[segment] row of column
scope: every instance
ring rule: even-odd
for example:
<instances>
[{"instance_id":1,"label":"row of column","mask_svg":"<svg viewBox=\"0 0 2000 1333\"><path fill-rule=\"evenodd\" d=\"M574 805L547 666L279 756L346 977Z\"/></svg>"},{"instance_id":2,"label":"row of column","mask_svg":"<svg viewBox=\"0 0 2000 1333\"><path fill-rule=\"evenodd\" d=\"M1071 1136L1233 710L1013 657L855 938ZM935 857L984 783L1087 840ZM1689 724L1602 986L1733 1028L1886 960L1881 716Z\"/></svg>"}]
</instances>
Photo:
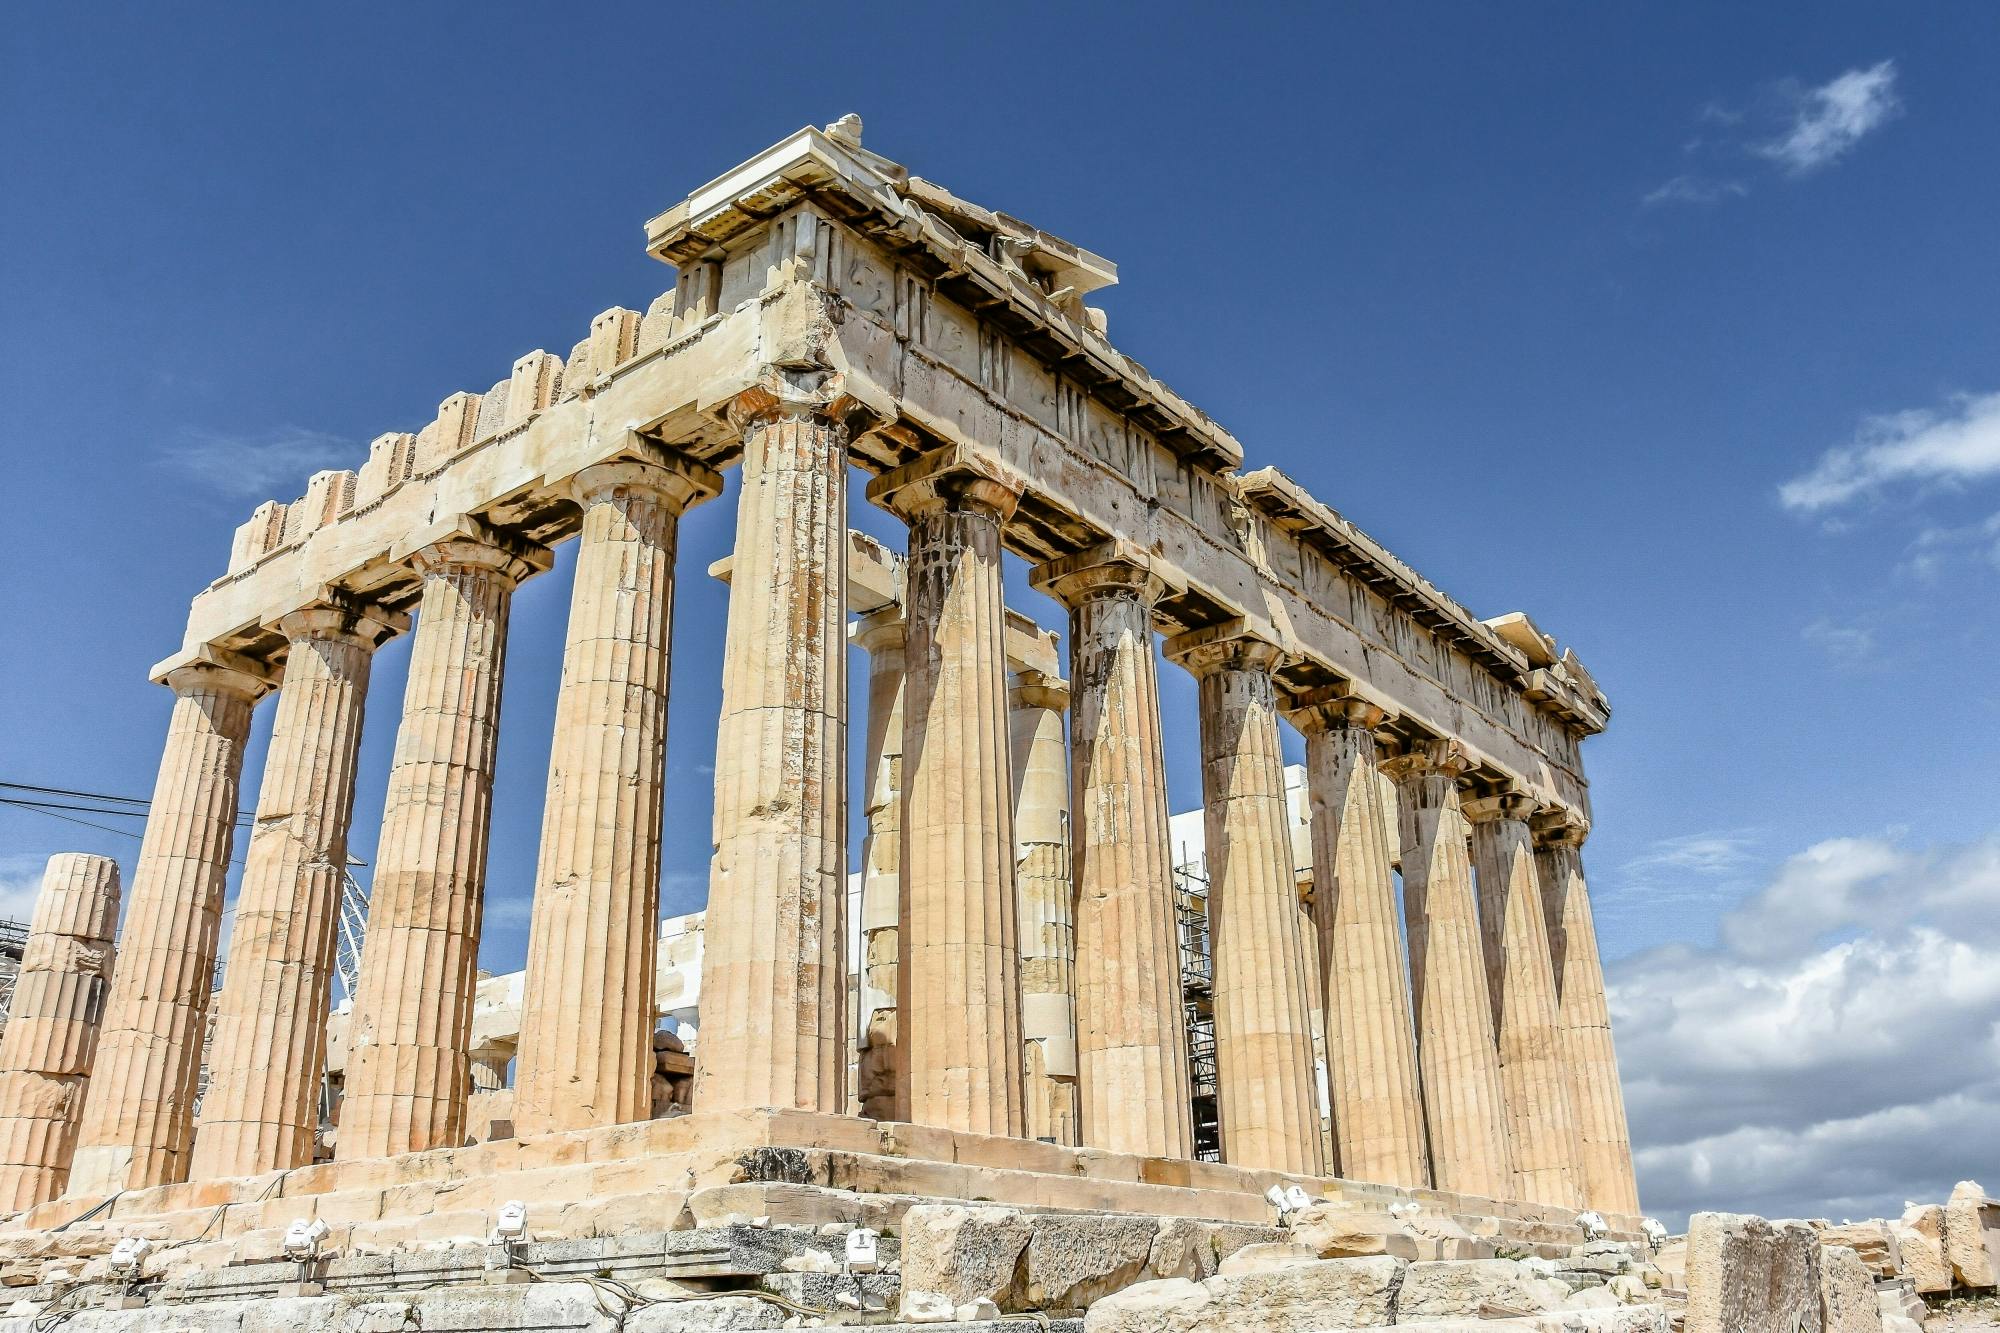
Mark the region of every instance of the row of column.
<instances>
[{"instance_id":1,"label":"row of column","mask_svg":"<svg viewBox=\"0 0 2000 1333\"><path fill-rule=\"evenodd\" d=\"M1019 1136L1062 1120L1026 1086L1024 1046L1074 994L1075 1138L1114 1151L1185 1157L1192 1138L1151 612L1161 586L1144 554L1116 542L1040 566L1035 581L1071 610L1069 891L1057 889L1063 829L1014 827L1020 784L1049 782L1059 766L1020 761L1023 694L1051 683L1009 681L1003 642L1001 536L1022 484L955 452L921 459L869 487L911 524L894 829L871 827L870 874L895 842L896 1115L957 1129ZM87 1101L71 1188L95 1192L295 1166L310 1160L340 885L370 656L397 626L369 607L334 603L286 618L287 649L199 1127L189 1117L249 712L269 676L220 653L175 673L176 710L133 886L128 952L110 988L97 1095ZM1316 818L1320 935L1341 1171L1374 1180L1439 1186L1499 1196L1554 1192L1577 1158L1563 1070L1610 1053L1575 847L1555 842L1539 867L1519 803L1481 812L1482 862L1505 888L1483 923L1475 909L1450 755L1397 758L1417 1055L1408 1054L1386 834L1368 718L1332 701L1306 712ZM845 431L820 402L752 390L730 412L744 445L720 720L697 1104L845 1110ZM638 1120L646 1115L675 542L679 514L720 488L707 469L650 447L644 459L587 468L571 488L583 515L536 882L516 1095L516 1127L528 1133ZM424 581L356 1007L339 1156L373 1156L460 1143L508 598L548 554L470 525L414 557ZM1208 630L1170 647L1200 678L1225 1154L1246 1165L1320 1172L1302 948L1285 814L1272 646ZM1555 1041L1555 966L1568 986L1600 995L1576 1036ZM1592 1107L1583 1132L1622 1137L1622 1112ZM1555 930L1538 900L1552 878Z\"/></svg>"}]
</instances>

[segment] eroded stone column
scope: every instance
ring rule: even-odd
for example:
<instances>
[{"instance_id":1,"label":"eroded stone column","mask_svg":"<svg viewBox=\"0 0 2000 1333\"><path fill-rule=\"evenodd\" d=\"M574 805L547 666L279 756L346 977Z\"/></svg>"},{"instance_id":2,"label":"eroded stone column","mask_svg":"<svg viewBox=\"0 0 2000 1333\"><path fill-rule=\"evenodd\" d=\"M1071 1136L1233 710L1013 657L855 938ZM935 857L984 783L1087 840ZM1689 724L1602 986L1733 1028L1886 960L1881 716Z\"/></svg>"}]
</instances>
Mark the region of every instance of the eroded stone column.
<instances>
[{"instance_id":1,"label":"eroded stone column","mask_svg":"<svg viewBox=\"0 0 2000 1333\"><path fill-rule=\"evenodd\" d=\"M839 1113L845 1109L845 736L846 430L818 403L783 400L753 389L731 407L744 444L717 746L714 837L694 1103L704 1111L773 1106Z\"/></svg>"},{"instance_id":2,"label":"eroded stone column","mask_svg":"<svg viewBox=\"0 0 2000 1333\"><path fill-rule=\"evenodd\" d=\"M366 691L373 651L393 630L381 612L347 606L324 606L288 614L279 624L289 643L209 1054L209 1075L189 1173L196 1179L242 1176L311 1162L317 1123L315 1104L324 1071L324 1041Z\"/></svg>"},{"instance_id":3,"label":"eroded stone column","mask_svg":"<svg viewBox=\"0 0 2000 1333\"><path fill-rule=\"evenodd\" d=\"M721 481L711 470L658 448L644 459L586 467L571 484L583 517L558 696L528 949L515 1092L515 1119L519 1133L533 1134L645 1120L651 1115L658 894L675 560L679 517L687 508L719 492Z\"/></svg>"},{"instance_id":4,"label":"eroded stone column","mask_svg":"<svg viewBox=\"0 0 2000 1333\"><path fill-rule=\"evenodd\" d=\"M907 622L903 765L902 863L905 869L899 917L898 1038L910 1120L975 1133L1020 1137L1024 1130L1019 946L1001 534L1020 497L1019 485L979 470L977 459L949 448L887 473L869 486L869 497L910 522L904 605Z\"/></svg>"},{"instance_id":5,"label":"eroded stone column","mask_svg":"<svg viewBox=\"0 0 2000 1333\"><path fill-rule=\"evenodd\" d=\"M1064 719L1069 697L1068 683L1032 670L1020 672L1009 696L1013 764L1017 886L1020 902L1022 1017L1027 1136L1064 1145L1079 1144L1075 1025L1075 940L1069 835L1069 779Z\"/></svg>"},{"instance_id":6,"label":"eroded stone column","mask_svg":"<svg viewBox=\"0 0 2000 1333\"><path fill-rule=\"evenodd\" d=\"M1229 625L1180 635L1167 643L1167 653L1198 677L1208 903L1214 963L1213 996L1218 1073L1218 1108L1224 1161L1243 1167L1312 1175L1323 1172L1305 968L1273 675L1284 656L1276 645Z\"/></svg>"},{"instance_id":7,"label":"eroded stone column","mask_svg":"<svg viewBox=\"0 0 2000 1333\"><path fill-rule=\"evenodd\" d=\"M1469 829L1461 808L1457 780L1470 764L1462 748L1449 741L1433 741L1382 765L1398 785L1404 897L1419 1058L1435 1189L1502 1200L1514 1194L1507 1121L1467 845Z\"/></svg>"},{"instance_id":8,"label":"eroded stone column","mask_svg":"<svg viewBox=\"0 0 2000 1333\"><path fill-rule=\"evenodd\" d=\"M112 966L119 901L119 868L109 857L66 852L49 858L20 963L4 1037L0 1039L0 1214L18 1212L57 1197L69 1177L79 1119L86 1098Z\"/></svg>"},{"instance_id":9,"label":"eroded stone column","mask_svg":"<svg viewBox=\"0 0 2000 1333\"><path fill-rule=\"evenodd\" d=\"M1581 1206L1577 1167L1577 1136L1564 1048L1558 1025L1555 981L1528 820L1535 808L1532 799L1518 792L1466 800L1464 810L1472 826L1472 853L1476 870L1486 974L1508 1111L1510 1149L1517 1199L1574 1208Z\"/></svg>"},{"instance_id":10,"label":"eroded stone column","mask_svg":"<svg viewBox=\"0 0 2000 1333\"><path fill-rule=\"evenodd\" d=\"M130 891L117 968L111 980L93 1079L98 1095L87 1099L69 1180L70 1193L102 1195L185 1180L194 1133L194 1102L215 967L227 872L233 850L241 768L255 701L272 686L261 667L211 651L209 659L176 669L165 678L175 702Z\"/></svg>"},{"instance_id":11,"label":"eroded stone column","mask_svg":"<svg viewBox=\"0 0 2000 1333\"><path fill-rule=\"evenodd\" d=\"M469 1053L509 606L518 581L550 565L546 550L517 551L493 533L446 537L412 557L423 581L405 697L375 860L368 925L350 1026L337 1156L343 1160L459 1146L464 1142Z\"/></svg>"},{"instance_id":12,"label":"eroded stone column","mask_svg":"<svg viewBox=\"0 0 2000 1333\"><path fill-rule=\"evenodd\" d=\"M1306 737L1315 882L1313 916L1322 987L1328 1076L1339 1175L1351 1179L1417 1188L1429 1186L1420 1083L1394 877L1396 818L1383 789L1375 730L1385 721L1384 710L1354 695L1333 691L1305 699L1293 717Z\"/></svg>"},{"instance_id":13,"label":"eroded stone column","mask_svg":"<svg viewBox=\"0 0 2000 1333\"><path fill-rule=\"evenodd\" d=\"M1072 840L1076 909L1078 1075L1082 1141L1089 1146L1150 1156L1188 1157L1192 1150L1189 1087L1151 606L1163 588L1145 553L1121 543L1109 543L1040 566L1035 582L1070 608Z\"/></svg>"},{"instance_id":14,"label":"eroded stone column","mask_svg":"<svg viewBox=\"0 0 2000 1333\"><path fill-rule=\"evenodd\" d=\"M1590 827L1579 815L1557 810L1537 815L1531 823L1536 841L1536 862L1557 987L1558 1017L1577 1126L1580 1182L1586 1206L1602 1211L1636 1215L1639 1210L1626 1115L1588 889L1581 864L1581 848Z\"/></svg>"},{"instance_id":15,"label":"eroded stone column","mask_svg":"<svg viewBox=\"0 0 2000 1333\"><path fill-rule=\"evenodd\" d=\"M897 972L901 877L903 714L906 627L900 605L874 612L857 623L852 640L869 653L867 833L864 840L860 935L860 1001L862 1027L857 1073L860 1114L879 1120L908 1120L901 1103L897 1035Z\"/></svg>"}]
</instances>

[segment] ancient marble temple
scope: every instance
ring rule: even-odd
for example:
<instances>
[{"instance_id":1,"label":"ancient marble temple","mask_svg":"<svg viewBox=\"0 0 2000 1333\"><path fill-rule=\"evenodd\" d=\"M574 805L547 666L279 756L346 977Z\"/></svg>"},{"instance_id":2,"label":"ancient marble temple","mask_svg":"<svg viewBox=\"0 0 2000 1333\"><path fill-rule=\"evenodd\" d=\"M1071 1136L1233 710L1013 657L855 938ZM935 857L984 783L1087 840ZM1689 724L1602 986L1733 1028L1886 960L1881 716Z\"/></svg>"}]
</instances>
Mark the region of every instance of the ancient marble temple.
<instances>
[{"instance_id":1,"label":"ancient marble temple","mask_svg":"<svg viewBox=\"0 0 2000 1333\"><path fill-rule=\"evenodd\" d=\"M1271 1180L1367 1183L1388 1196L1598 1209L1627 1230L1638 1206L1582 854L1591 820L1579 742L1606 726L1607 701L1575 657L1519 614L1481 621L1113 347L1094 297L1116 279L1108 260L922 179L865 148L853 117L784 139L646 224L646 247L678 275L648 310L607 309L566 355L529 351L486 392L452 392L428 424L379 436L356 471L322 471L292 504L263 504L237 532L227 571L194 599L183 645L155 669L173 708L79 1122L8 1158L18 1205L53 1223L123 1190L118 1218L220 1201L373 1195L371 1219L394 1217L408 1181L591 1165L598 1173L665 1158L688 1180L751 1143L795 1147L813 1186L1045 1203L1046 1180L1090 1181L1097 1207L1247 1216ZM679 523L734 471L735 530L717 733L712 871L692 1115L653 1122L654 967ZM472 1015L498 731L512 596L567 541L578 543L547 777L509 1140L468 1145ZM1221 1164L1196 1162L1164 759L1170 740L1200 756ZM320 1100L338 908L364 725L396 734L332 1161L324 1161ZM1282 728L1303 733L1311 791L1311 872L1300 876L1287 832ZM397 634L414 636L401 713L363 718L372 655ZM865 499L908 523L905 555L857 562L849 515ZM1002 570L1011 557L1069 614L1059 639L1006 607ZM226 870L245 862L224 984L211 996ZM260 789L238 791L254 710L272 711ZM1199 718L1162 716L1160 670L1197 681ZM865 876L859 931L846 922L850 862ZM848 791L849 747L866 747L866 790ZM1322 1132L1314 1014L1330 1093ZM866 845L848 847L851 807L866 809ZM867 679L848 679L850 643L867 650ZM256 810L247 844L234 838L238 805Z\"/></svg>"}]
</instances>

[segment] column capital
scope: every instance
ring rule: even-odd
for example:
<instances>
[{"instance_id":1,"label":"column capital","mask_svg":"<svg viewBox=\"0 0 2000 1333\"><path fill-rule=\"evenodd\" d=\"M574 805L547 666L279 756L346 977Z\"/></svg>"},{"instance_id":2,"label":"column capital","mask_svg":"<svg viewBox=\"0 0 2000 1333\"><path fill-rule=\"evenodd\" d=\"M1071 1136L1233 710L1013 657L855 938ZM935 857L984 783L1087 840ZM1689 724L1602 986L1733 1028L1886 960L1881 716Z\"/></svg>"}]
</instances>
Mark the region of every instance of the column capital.
<instances>
[{"instance_id":1,"label":"column capital","mask_svg":"<svg viewBox=\"0 0 2000 1333\"><path fill-rule=\"evenodd\" d=\"M1456 779L1475 765L1462 743L1448 738L1418 742L1403 752L1383 760L1379 767L1396 782L1404 783L1433 775Z\"/></svg>"},{"instance_id":2,"label":"column capital","mask_svg":"<svg viewBox=\"0 0 2000 1333\"><path fill-rule=\"evenodd\" d=\"M178 696L211 691L237 695L252 703L277 686L276 675L267 664L205 643L187 654L157 678Z\"/></svg>"},{"instance_id":3,"label":"column capital","mask_svg":"<svg viewBox=\"0 0 2000 1333\"><path fill-rule=\"evenodd\" d=\"M1493 822L1508 821L1526 824L1539 808L1534 798L1525 792L1506 791L1491 795L1467 799L1462 802L1462 809L1469 823L1476 825Z\"/></svg>"},{"instance_id":4,"label":"column capital","mask_svg":"<svg viewBox=\"0 0 2000 1333\"><path fill-rule=\"evenodd\" d=\"M1098 595L1124 595L1136 598L1150 608L1165 590L1166 582L1155 570L1154 558L1140 547L1121 539L1111 539L1035 567L1030 573L1030 585L1072 608Z\"/></svg>"},{"instance_id":5,"label":"column capital","mask_svg":"<svg viewBox=\"0 0 2000 1333\"><path fill-rule=\"evenodd\" d=\"M1003 525L1010 519L1026 487L1025 479L1001 462L962 444L953 444L929 452L874 479L866 488L866 499L910 521L937 511L960 511L981 514Z\"/></svg>"},{"instance_id":6,"label":"column capital","mask_svg":"<svg viewBox=\"0 0 2000 1333\"><path fill-rule=\"evenodd\" d=\"M622 458L586 466L569 481L570 496L584 506L622 494L640 494L659 497L676 515L720 493L723 486L721 477L708 467L650 442L641 442L637 457Z\"/></svg>"},{"instance_id":7,"label":"column capital","mask_svg":"<svg viewBox=\"0 0 2000 1333\"><path fill-rule=\"evenodd\" d=\"M1292 697L1285 709L1288 719L1304 734L1349 730L1376 732L1396 716L1390 709L1358 692L1352 682L1315 688Z\"/></svg>"},{"instance_id":8,"label":"column capital","mask_svg":"<svg viewBox=\"0 0 2000 1333\"><path fill-rule=\"evenodd\" d=\"M1071 692L1067 681L1036 670L1025 670L1018 673L1009 692L1009 704L1018 708L1040 708L1060 712L1067 709Z\"/></svg>"},{"instance_id":9,"label":"column capital","mask_svg":"<svg viewBox=\"0 0 2000 1333\"><path fill-rule=\"evenodd\" d=\"M1530 822L1536 844L1541 847L1563 847L1580 848L1587 839L1591 829L1590 821L1579 812L1566 807L1552 806L1536 813L1531 817Z\"/></svg>"},{"instance_id":10,"label":"column capital","mask_svg":"<svg viewBox=\"0 0 2000 1333\"><path fill-rule=\"evenodd\" d=\"M452 531L429 542L409 555L410 565L424 576L460 569L485 569L512 588L527 578L550 569L554 556L548 548L505 534L468 515L455 522Z\"/></svg>"},{"instance_id":11,"label":"column capital","mask_svg":"<svg viewBox=\"0 0 2000 1333\"><path fill-rule=\"evenodd\" d=\"M851 625L850 636L852 642L873 656L878 656L886 652L902 652L906 646L908 625L900 603L892 603L860 617Z\"/></svg>"},{"instance_id":12,"label":"column capital","mask_svg":"<svg viewBox=\"0 0 2000 1333\"><path fill-rule=\"evenodd\" d=\"M1169 637L1163 646L1164 655L1199 677L1227 670L1270 674L1286 660L1287 654L1281 646L1251 626L1246 619L1240 617Z\"/></svg>"},{"instance_id":13,"label":"column capital","mask_svg":"<svg viewBox=\"0 0 2000 1333\"><path fill-rule=\"evenodd\" d=\"M371 650L407 629L410 622L407 614L356 601L342 594L333 594L280 617L275 626L292 643L310 640L346 641Z\"/></svg>"}]
</instances>

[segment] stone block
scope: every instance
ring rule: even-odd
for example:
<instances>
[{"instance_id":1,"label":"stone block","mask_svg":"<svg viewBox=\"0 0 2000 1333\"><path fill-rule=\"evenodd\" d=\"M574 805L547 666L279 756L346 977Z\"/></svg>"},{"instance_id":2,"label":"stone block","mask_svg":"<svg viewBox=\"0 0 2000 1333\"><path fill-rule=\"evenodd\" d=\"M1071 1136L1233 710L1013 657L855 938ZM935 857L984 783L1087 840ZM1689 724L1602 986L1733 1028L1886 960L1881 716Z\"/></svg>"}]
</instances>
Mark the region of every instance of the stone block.
<instances>
[{"instance_id":1,"label":"stone block","mask_svg":"<svg viewBox=\"0 0 2000 1333\"><path fill-rule=\"evenodd\" d=\"M1029 1309L1083 1310L1100 1298L1127 1286L1143 1277L1153 1252L1158 1226L1152 1218L1048 1214L1030 1218L1031 1235L1018 1267L1017 1300Z\"/></svg>"},{"instance_id":2,"label":"stone block","mask_svg":"<svg viewBox=\"0 0 2000 1333\"><path fill-rule=\"evenodd\" d=\"M1953 1284L1952 1270L1944 1247L1945 1211L1941 1205L1918 1205L1910 1208L1890 1228L1896 1240L1903 1274L1920 1294L1939 1294L1949 1291Z\"/></svg>"},{"instance_id":3,"label":"stone block","mask_svg":"<svg viewBox=\"0 0 2000 1333\"><path fill-rule=\"evenodd\" d=\"M1789 1333L1821 1333L1820 1246L1814 1230L1802 1222L1770 1222L1754 1216L1706 1212L1693 1215L1688 1236L1686 1333L1738 1333L1751 1329L1782 1329Z\"/></svg>"},{"instance_id":4,"label":"stone block","mask_svg":"<svg viewBox=\"0 0 2000 1333\"><path fill-rule=\"evenodd\" d=\"M926 1204L910 1209L904 1216L901 1240L901 1265L903 1296L906 1306L915 1291L945 1296L955 1307L982 1298L1002 1303L1010 1296L1017 1263L1033 1234L1029 1221L1018 1211L1002 1208Z\"/></svg>"},{"instance_id":5,"label":"stone block","mask_svg":"<svg viewBox=\"0 0 2000 1333\"><path fill-rule=\"evenodd\" d=\"M1944 1206L1944 1251L1958 1285L1977 1290L2000 1288L2000 1201L1990 1197L1976 1181L1960 1181Z\"/></svg>"},{"instance_id":6,"label":"stone block","mask_svg":"<svg viewBox=\"0 0 2000 1333\"><path fill-rule=\"evenodd\" d=\"M1876 1279L1896 1278L1902 1272L1902 1260L1896 1237L1889 1223L1879 1218L1865 1221L1826 1226L1818 1229L1822 1246L1844 1246L1853 1250Z\"/></svg>"},{"instance_id":7,"label":"stone block","mask_svg":"<svg viewBox=\"0 0 2000 1333\"><path fill-rule=\"evenodd\" d=\"M1428 1261L1409 1265L1397 1302L1398 1317L1403 1323L1456 1318L1494 1318L1538 1314L1559 1309L1571 1293L1568 1287L1552 1278L1536 1275L1530 1268L1514 1260L1492 1259L1473 1261Z\"/></svg>"},{"instance_id":8,"label":"stone block","mask_svg":"<svg viewBox=\"0 0 2000 1333\"><path fill-rule=\"evenodd\" d=\"M1393 1322L1398 1285L1403 1277L1403 1262L1385 1257L1315 1261L1232 1277L1218 1275L1199 1282L1177 1278L1138 1284L1093 1303L1085 1319L1085 1333L1316 1333L1352 1327L1374 1328Z\"/></svg>"}]
</instances>

